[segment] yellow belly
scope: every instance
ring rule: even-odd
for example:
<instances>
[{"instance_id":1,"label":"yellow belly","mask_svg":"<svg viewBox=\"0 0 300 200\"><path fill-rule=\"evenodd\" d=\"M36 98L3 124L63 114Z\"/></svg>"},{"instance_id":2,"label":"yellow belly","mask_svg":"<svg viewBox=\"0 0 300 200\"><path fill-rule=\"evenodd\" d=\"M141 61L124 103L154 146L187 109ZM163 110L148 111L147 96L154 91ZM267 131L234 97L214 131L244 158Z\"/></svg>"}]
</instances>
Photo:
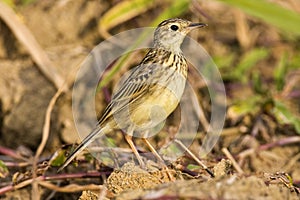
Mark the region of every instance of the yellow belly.
<instances>
[{"instance_id":1,"label":"yellow belly","mask_svg":"<svg viewBox=\"0 0 300 200\"><path fill-rule=\"evenodd\" d=\"M135 128L135 130L144 130L149 129L154 127L160 123L164 120L174 111L178 104L180 100L172 91L166 88L161 87L155 89L157 90L150 95L146 95L143 97L130 108L130 120L132 124Z\"/></svg>"}]
</instances>

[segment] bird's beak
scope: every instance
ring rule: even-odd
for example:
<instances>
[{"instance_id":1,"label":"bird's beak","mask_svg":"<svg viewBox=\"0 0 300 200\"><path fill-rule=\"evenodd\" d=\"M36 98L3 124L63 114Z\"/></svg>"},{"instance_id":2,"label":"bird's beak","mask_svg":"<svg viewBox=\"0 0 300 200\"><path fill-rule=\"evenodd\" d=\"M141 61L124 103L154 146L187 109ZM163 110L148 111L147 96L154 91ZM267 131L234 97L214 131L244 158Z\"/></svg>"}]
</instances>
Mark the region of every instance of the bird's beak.
<instances>
[{"instance_id":1,"label":"bird's beak","mask_svg":"<svg viewBox=\"0 0 300 200\"><path fill-rule=\"evenodd\" d=\"M208 26L207 24L203 23L190 23L188 26L189 29L192 30L196 28L200 28Z\"/></svg>"}]
</instances>

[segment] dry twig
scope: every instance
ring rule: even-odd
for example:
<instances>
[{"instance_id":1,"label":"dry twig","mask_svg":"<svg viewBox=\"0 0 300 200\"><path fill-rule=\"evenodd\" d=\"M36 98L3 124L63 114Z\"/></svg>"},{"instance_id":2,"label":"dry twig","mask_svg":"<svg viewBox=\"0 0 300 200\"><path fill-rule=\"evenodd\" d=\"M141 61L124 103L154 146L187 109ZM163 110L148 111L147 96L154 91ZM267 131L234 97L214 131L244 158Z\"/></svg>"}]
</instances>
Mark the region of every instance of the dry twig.
<instances>
[{"instance_id":1,"label":"dry twig","mask_svg":"<svg viewBox=\"0 0 300 200\"><path fill-rule=\"evenodd\" d=\"M183 144L180 140L176 139L173 141L175 142L181 146L181 148L182 148L197 162L206 172L210 174L211 177L214 177L214 173L201 161Z\"/></svg>"},{"instance_id":2,"label":"dry twig","mask_svg":"<svg viewBox=\"0 0 300 200\"><path fill-rule=\"evenodd\" d=\"M32 183L32 197L36 199L39 199L38 190L38 185L36 179L35 180L36 176L37 163L42 152L45 146L48 139L50 130L50 126L51 114L55 104L58 98L61 94L63 91L64 87L62 86L51 99L46 111L45 120L43 128L43 131L42 140L36 152L35 156L33 160L33 179L34 181Z\"/></svg>"}]
</instances>

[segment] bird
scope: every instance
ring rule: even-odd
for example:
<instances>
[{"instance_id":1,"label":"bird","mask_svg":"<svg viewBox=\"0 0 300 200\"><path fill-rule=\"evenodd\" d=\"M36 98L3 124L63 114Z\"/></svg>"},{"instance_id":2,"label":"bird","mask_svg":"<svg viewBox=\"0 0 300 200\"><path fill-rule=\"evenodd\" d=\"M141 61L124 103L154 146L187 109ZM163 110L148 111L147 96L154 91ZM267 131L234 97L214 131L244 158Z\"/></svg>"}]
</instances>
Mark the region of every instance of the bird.
<instances>
[{"instance_id":1,"label":"bird","mask_svg":"<svg viewBox=\"0 0 300 200\"><path fill-rule=\"evenodd\" d=\"M181 49L181 45L184 39L189 32L195 29L207 26L205 23L194 23L184 19L176 18L172 18L163 21L157 26L154 32L153 47L148 50L148 52L139 64L133 69L118 89L112 96L111 100L104 111L96 126L90 134L86 136L70 155L66 159L58 171L60 171L64 168L84 149L92 142L98 138L112 131L121 129L125 132L124 137L132 150L141 166L145 166L143 161L136 148L133 141L134 136L141 137L154 155L162 162L162 159L147 139L148 132L163 122L177 107L183 94L187 78L188 68L187 61Z\"/></svg>"}]
</instances>

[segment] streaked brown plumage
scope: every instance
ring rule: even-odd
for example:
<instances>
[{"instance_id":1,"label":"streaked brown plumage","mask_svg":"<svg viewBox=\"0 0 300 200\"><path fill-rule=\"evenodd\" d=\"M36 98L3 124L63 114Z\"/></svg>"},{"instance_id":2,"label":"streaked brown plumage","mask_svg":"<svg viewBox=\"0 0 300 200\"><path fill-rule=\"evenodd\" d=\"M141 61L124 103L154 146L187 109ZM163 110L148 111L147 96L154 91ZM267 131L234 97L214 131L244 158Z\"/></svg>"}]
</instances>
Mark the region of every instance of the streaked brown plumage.
<instances>
[{"instance_id":1,"label":"streaked brown plumage","mask_svg":"<svg viewBox=\"0 0 300 200\"><path fill-rule=\"evenodd\" d=\"M59 170L63 169L67 165L69 164L74 157L98 137L115 129L123 129L126 133L125 138L139 161L140 165L144 164L138 153L132 141L132 135L142 137L153 153L161 160L161 159L154 149L143 135L166 119L174 110L177 106L183 93L187 76L187 62L180 48L184 38L192 29L206 26L206 24L200 23L193 23L189 21L180 19L168 19L159 24L154 33L154 47L150 50L142 61L130 74L119 89L113 96L111 101L104 112L97 127L87 136L71 154Z\"/></svg>"}]
</instances>

